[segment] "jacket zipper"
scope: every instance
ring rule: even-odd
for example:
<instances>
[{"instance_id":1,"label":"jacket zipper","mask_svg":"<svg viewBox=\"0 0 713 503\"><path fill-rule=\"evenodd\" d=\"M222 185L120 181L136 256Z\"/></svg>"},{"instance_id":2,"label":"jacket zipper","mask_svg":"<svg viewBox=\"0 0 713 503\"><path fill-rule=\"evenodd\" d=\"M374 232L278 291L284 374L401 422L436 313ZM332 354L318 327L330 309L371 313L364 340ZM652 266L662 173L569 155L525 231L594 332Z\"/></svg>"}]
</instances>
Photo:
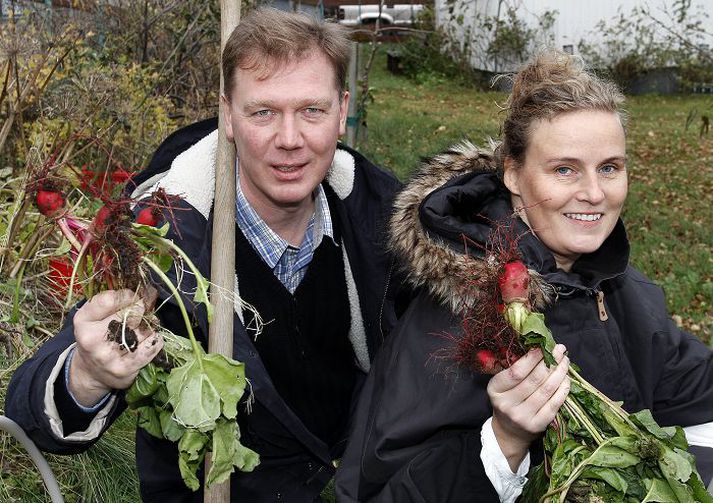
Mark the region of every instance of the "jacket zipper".
<instances>
[{"instance_id":1,"label":"jacket zipper","mask_svg":"<svg viewBox=\"0 0 713 503\"><path fill-rule=\"evenodd\" d=\"M599 316L600 321L604 322L608 320L608 315L605 307L604 300L604 294L602 290L595 290L596 296L597 305Z\"/></svg>"}]
</instances>

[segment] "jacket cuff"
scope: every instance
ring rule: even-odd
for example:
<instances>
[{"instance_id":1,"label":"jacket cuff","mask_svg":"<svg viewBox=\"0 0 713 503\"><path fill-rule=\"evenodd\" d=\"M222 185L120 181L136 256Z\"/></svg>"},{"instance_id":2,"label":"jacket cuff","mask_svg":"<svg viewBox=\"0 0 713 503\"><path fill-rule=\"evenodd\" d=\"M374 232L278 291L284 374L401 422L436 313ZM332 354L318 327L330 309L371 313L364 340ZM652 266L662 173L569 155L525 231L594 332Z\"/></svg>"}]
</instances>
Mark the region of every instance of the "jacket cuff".
<instances>
[{"instance_id":1,"label":"jacket cuff","mask_svg":"<svg viewBox=\"0 0 713 503\"><path fill-rule=\"evenodd\" d=\"M492 416L486 420L481 429L481 442L482 446L480 456L486 474L497 493L502 503L513 503L522 492L524 486L528 480L526 476L530 466L530 456L528 452L515 473L512 472L506 458L502 452L495 436L492 426Z\"/></svg>"},{"instance_id":2,"label":"jacket cuff","mask_svg":"<svg viewBox=\"0 0 713 503\"><path fill-rule=\"evenodd\" d=\"M60 355L45 384L44 403L44 412L48 419L52 435L59 440L67 442L85 442L97 439L105 427L109 416L114 407L116 396L112 395L106 397L94 408L87 409L79 406L70 393L65 378L65 366L76 345L74 342L64 351Z\"/></svg>"},{"instance_id":3,"label":"jacket cuff","mask_svg":"<svg viewBox=\"0 0 713 503\"><path fill-rule=\"evenodd\" d=\"M713 448L713 422L683 427L687 440L690 445L695 445L704 447Z\"/></svg>"}]
</instances>

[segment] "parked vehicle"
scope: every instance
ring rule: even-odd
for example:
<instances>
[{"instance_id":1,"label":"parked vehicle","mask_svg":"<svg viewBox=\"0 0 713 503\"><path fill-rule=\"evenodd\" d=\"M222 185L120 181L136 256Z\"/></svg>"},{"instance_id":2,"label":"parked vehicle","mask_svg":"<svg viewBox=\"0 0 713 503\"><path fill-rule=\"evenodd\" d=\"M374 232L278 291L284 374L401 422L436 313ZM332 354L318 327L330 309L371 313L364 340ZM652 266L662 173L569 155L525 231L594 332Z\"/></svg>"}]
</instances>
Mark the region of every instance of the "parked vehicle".
<instances>
[{"instance_id":1,"label":"parked vehicle","mask_svg":"<svg viewBox=\"0 0 713 503\"><path fill-rule=\"evenodd\" d=\"M418 14L423 8L423 4L388 4L383 6L381 13L379 10L379 5L343 5L339 6L338 19L341 24L353 26L372 24L378 19L382 25L408 26L412 24Z\"/></svg>"}]
</instances>

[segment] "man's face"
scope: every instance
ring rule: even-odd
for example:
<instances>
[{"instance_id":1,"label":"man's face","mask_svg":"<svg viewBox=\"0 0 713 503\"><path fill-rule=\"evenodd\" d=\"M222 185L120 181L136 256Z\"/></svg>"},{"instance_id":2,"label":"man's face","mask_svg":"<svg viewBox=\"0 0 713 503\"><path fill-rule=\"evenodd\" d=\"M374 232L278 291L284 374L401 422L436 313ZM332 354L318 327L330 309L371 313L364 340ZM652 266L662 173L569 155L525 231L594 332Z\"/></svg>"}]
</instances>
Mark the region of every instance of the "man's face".
<instances>
[{"instance_id":1,"label":"man's face","mask_svg":"<svg viewBox=\"0 0 713 503\"><path fill-rule=\"evenodd\" d=\"M317 185L324 179L332 161L338 136L345 132L348 92L341 96L335 85L335 72L328 60L320 51L314 51L306 56L282 66L277 66L266 76L257 70L236 69L234 88L230 92L230 99L223 102L227 137L236 144L241 187L248 201L263 218L313 208L312 194Z\"/></svg>"}]
</instances>

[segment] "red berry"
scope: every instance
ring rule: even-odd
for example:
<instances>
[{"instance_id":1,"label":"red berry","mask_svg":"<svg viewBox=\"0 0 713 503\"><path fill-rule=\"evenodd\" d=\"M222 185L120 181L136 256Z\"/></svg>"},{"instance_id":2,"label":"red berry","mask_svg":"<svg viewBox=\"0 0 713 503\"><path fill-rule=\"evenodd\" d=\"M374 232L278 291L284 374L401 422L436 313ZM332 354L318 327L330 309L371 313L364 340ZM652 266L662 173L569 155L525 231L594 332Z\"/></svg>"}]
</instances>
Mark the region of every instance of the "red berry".
<instances>
[{"instance_id":1,"label":"red berry","mask_svg":"<svg viewBox=\"0 0 713 503\"><path fill-rule=\"evenodd\" d=\"M516 261L505 264L503 272L499 278L498 283L503 301L507 304L518 301L521 302L527 302L529 294L529 274L525 265L520 261Z\"/></svg>"},{"instance_id":2,"label":"red berry","mask_svg":"<svg viewBox=\"0 0 713 503\"><path fill-rule=\"evenodd\" d=\"M144 225L153 226L155 227L157 225L158 221L154 213L153 208L147 207L141 210L138 214L136 218L136 223Z\"/></svg>"},{"instance_id":3,"label":"red berry","mask_svg":"<svg viewBox=\"0 0 713 503\"><path fill-rule=\"evenodd\" d=\"M38 190L36 198L36 205L41 213L46 216L53 216L58 211L64 207L64 198L62 194L53 190Z\"/></svg>"}]
</instances>

